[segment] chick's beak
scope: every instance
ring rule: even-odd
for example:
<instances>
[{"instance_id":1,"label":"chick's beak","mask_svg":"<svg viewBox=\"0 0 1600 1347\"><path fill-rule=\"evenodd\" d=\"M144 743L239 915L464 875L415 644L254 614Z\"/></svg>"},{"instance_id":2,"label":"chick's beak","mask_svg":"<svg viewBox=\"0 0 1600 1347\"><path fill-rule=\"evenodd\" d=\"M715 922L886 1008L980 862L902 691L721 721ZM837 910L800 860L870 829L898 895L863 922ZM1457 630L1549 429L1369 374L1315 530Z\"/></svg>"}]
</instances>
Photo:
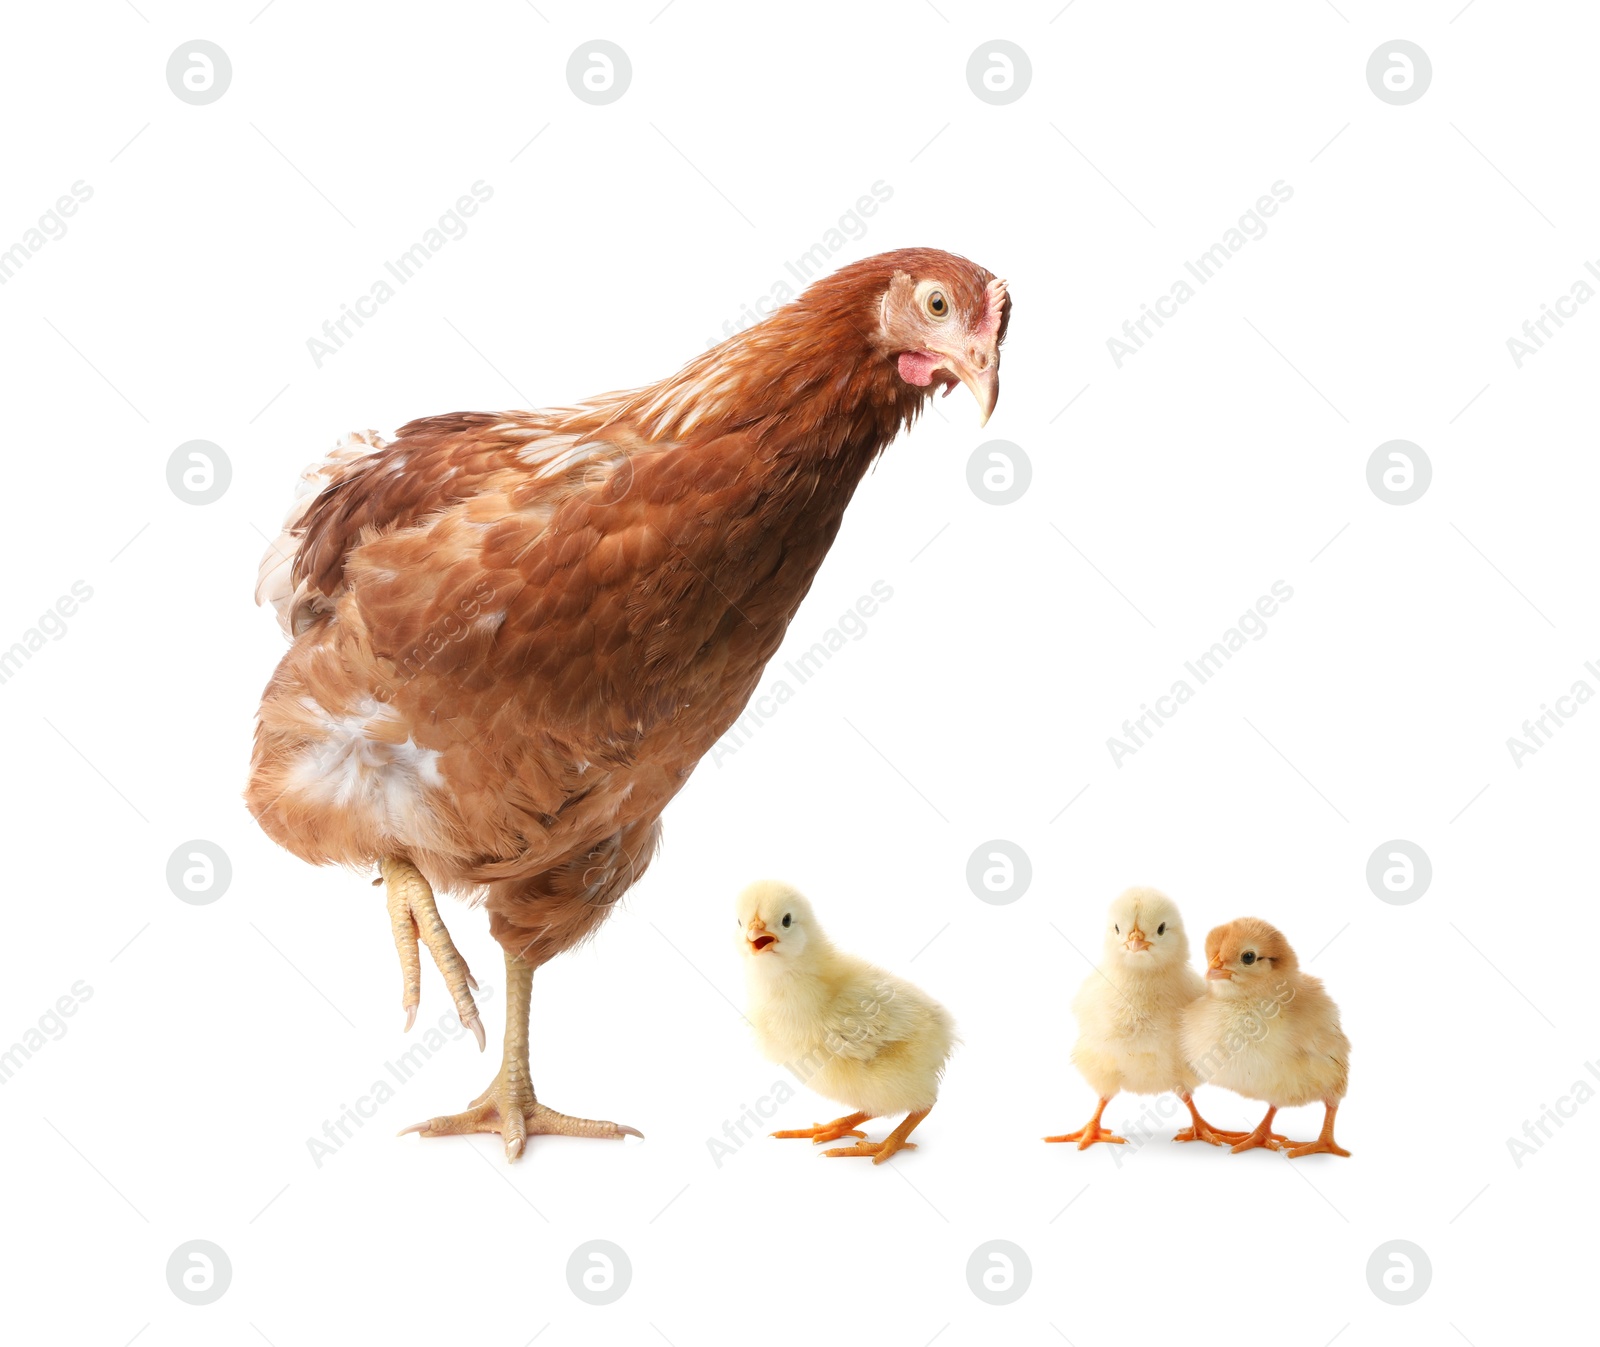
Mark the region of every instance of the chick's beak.
<instances>
[{"instance_id":1,"label":"chick's beak","mask_svg":"<svg viewBox=\"0 0 1600 1347\"><path fill-rule=\"evenodd\" d=\"M1207 980L1232 980L1232 974L1218 962L1213 962L1208 968L1206 974Z\"/></svg>"},{"instance_id":2,"label":"chick's beak","mask_svg":"<svg viewBox=\"0 0 1600 1347\"><path fill-rule=\"evenodd\" d=\"M758 917L752 920L746 931L746 938L751 947L752 953L759 953L777 943L777 938L768 931L763 920Z\"/></svg>"},{"instance_id":3,"label":"chick's beak","mask_svg":"<svg viewBox=\"0 0 1600 1347\"><path fill-rule=\"evenodd\" d=\"M1136 925L1129 933L1124 943L1127 950L1136 953L1151 949L1151 942L1145 938L1141 930Z\"/></svg>"}]
</instances>

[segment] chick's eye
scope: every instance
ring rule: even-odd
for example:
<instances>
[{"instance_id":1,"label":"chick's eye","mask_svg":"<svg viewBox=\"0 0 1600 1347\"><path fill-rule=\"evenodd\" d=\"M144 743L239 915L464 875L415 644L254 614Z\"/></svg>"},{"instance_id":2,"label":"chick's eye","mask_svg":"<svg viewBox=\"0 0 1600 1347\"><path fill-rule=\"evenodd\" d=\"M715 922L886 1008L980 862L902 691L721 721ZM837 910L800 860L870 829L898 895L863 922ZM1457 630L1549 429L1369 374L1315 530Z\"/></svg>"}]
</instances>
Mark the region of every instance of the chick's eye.
<instances>
[{"instance_id":1,"label":"chick's eye","mask_svg":"<svg viewBox=\"0 0 1600 1347\"><path fill-rule=\"evenodd\" d=\"M788 928L791 924L791 914L785 914L782 919L782 926Z\"/></svg>"},{"instance_id":2,"label":"chick's eye","mask_svg":"<svg viewBox=\"0 0 1600 1347\"><path fill-rule=\"evenodd\" d=\"M943 319L948 316L950 309L949 301L941 290L933 290L925 298L924 305L929 315L935 319Z\"/></svg>"},{"instance_id":3,"label":"chick's eye","mask_svg":"<svg viewBox=\"0 0 1600 1347\"><path fill-rule=\"evenodd\" d=\"M1158 936L1165 934L1166 925L1164 922L1158 926L1157 931Z\"/></svg>"},{"instance_id":4,"label":"chick's eye","mask_svg":"<svg viewBox=\"0 0 1600 1347\"><path fill-rule=\"evenodd\" d=\"M1258 956L1252 951L1247 951L1241 955L1241 963L1247 966L1253 965Z\"/></svg>"},{"instance_id":5,"label":"chick's eye","mask_svg":"<svg viewBox=\"0 0 1600 1347\"><path fill-rule=\"evenodd\" d=\"M1120 925L1114 924L1114 931L1118 934L1120 934Z\"/></svg>"}]
</instances>

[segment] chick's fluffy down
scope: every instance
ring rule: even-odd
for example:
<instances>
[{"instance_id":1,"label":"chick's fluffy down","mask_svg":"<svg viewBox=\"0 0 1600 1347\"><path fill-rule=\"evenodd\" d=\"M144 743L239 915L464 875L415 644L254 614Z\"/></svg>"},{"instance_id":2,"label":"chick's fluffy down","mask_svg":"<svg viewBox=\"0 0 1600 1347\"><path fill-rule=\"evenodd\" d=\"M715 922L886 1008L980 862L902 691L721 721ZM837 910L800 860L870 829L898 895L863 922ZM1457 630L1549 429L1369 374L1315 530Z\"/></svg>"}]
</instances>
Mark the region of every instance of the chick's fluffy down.
<instances>
[{"instance_id":1,"label":"chick's fluffy down","mask_svg":"<svg viewBox=\"0 0 1600 1347\"><path fill-rule=\"evenodd\" d=\"M1185 1007L1204 994L1204 981L1186 966L1164 979L1131 979L1118 986L1096 973L1087 978L1071 1005L1080 1031L1071 1053L1073 1063L1100 1097L1108 1098L1123 1090L1137 1094L1157 1094L1172 1091L1191 1093L1198 1081L1179 1044L1179 1023Z\"/></svg>"},{"instance_id":2,"label":"chick's fluffy down","mask_svg":"<svg viewBox=\"0 0 1600 1347\"><path fill-rule=\"evenodd\" d=\"M1337 1103L1347 1092L1350 1045L1341 1028L1338 1011L1319 979L1304 974L1279 985L1276 996L1230 997L1212 994L1190 1005L1183 1018L1182 1046L1200 1079L1281 1108L1321 1102Z\"/></svg>"},{"instance_id":3,"label":"chick's fluffy down","mask_svg":"<svg viewBox=\"0 0 1600 1347\"><path fill-rule=\"evenodd\" d=\"M769 996L753 999L750 1016L762 1051L769 1059L787 1066L808 1088L874 1117L930 1108L936 1101L940 1077L956 1041L953 1020L945 1008L909 982L848 954L829 949L826 958L810 960L817 967L794 971L773 985Z\"/></svg>"}]
</instances>

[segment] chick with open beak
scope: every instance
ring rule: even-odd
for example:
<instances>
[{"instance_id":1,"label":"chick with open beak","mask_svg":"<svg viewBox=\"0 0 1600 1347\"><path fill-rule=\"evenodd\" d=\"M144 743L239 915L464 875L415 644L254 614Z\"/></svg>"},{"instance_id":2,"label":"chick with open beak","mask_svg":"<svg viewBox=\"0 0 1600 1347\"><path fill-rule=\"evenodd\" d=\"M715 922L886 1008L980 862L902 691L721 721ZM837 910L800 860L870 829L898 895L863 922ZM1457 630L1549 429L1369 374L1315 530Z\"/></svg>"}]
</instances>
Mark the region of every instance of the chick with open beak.
<instances>
[{"instance_id":1,"label":"chick with open beak","mask_svg":"<svg viewBox=\"0 0 1600 1347\"><path fill-rule=\"evenodd\" d=\"M879 1165L899 1151L916 1148L907 1138L934 1106L944 1066L956 1042L949 1012L917 987L835 947L820 926L808 900L788 885L766 880L751 886L739 897L737 923L749 997L749 1019L763 1054L795 1071L804 1085L853 1109L843 1117L813 1127L772 1133L775 1137L809 1139L818 1144L853 1136L859 1142L825 1151L829 1157L867 1156ZM882 1142L867 1141L859 1126L875 1117L900 1113L907 1115Z\"/></svg>"}]
</instances>

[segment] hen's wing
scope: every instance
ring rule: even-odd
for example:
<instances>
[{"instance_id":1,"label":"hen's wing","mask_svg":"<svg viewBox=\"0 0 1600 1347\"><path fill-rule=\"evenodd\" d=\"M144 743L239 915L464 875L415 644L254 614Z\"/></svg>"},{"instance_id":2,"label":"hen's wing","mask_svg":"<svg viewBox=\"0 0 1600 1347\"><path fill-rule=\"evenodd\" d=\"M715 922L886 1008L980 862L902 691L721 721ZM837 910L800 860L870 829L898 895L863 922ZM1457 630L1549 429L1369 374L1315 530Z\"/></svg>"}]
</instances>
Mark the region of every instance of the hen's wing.
<instances>
[{"instance_id":1,"label":"hen's wing","mask_svg":"<svg viewBox=\"0 0 1600 1347\"><path fill-rule=\"evenodd\" d=\"M761 481L738 467L746 458L732 435L710 440L688 457L674 441L645 441L628 422L573 429L545 413L467 413L412 422L395 442L341 464L298 521L288 609L291 634L304 631L336 609L355 664L375 670L371 694L414 719L455 713L480 728L512 701L525 711L521 730L555 733L574 746L588 741L607 759L686 707L718 707L716 679L728 668L761 668L783 629L736 599L785 564L783 543L754 516Z\"/></svg>"}]
</instances>

